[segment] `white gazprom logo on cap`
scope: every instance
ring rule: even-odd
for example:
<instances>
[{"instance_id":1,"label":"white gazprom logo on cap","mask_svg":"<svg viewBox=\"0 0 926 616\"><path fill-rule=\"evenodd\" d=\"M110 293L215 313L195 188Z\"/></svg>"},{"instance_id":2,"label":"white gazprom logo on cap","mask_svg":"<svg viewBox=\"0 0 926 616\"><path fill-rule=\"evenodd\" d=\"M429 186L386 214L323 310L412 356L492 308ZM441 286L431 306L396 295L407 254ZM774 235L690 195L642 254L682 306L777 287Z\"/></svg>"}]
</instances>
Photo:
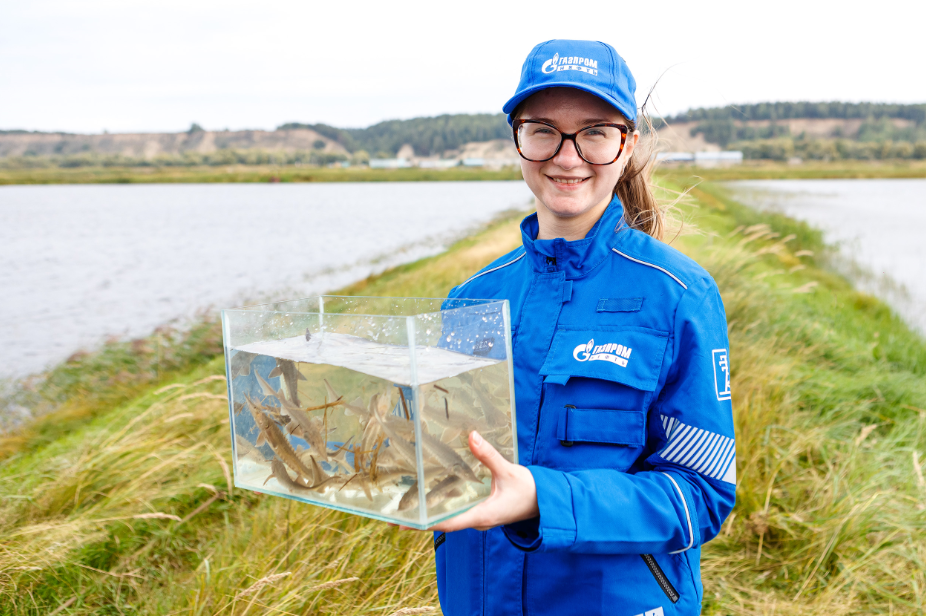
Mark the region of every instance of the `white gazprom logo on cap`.
<instances>
[{"instance_id":1,"label":"white gazprom logo on cap","mask_svg":"<svg viewBox=\"0 0 926 616\"><path fill-rule=\"evenodd\" d=\"M598 66L597 61L587 58L568 56L570 57L561 57L557 54L543 64L541 68L542 72L547 74L559 71L576 70L594 75L598 75Z\"/></svg>"},{"instance_id":2,"label":"white gazprom logo on cap","mask_svg":"<svg viewBox=\"0 0 926 616\"><path fill-rule=\"evenodd\" d=\"M586 344L580 344L575 348L573 353L574 359L581 362L590 361L607 361L626 368L632 349L616 343L610 343L596 346L593 338Z\"/></svg>"}]
</instances>

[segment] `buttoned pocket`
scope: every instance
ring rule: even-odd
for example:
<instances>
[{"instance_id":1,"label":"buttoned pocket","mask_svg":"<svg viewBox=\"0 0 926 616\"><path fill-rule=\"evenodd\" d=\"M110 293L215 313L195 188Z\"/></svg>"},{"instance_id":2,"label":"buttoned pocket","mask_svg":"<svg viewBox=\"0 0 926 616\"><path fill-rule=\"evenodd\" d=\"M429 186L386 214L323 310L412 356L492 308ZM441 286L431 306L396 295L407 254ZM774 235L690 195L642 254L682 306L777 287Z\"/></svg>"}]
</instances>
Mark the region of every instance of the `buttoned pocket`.
<instances>
[{"instance_id":1,"label":"buttoned pocket","mask_svg":"<svg viewBox=\"0 0 926 616\"><path fill-rule=\"evenodd\" d=\"M638 327L576 329L563 327L557 330L549 353L540 371L544 379L544 395L539 422L536 462L544 466L565 470L592 468L609 468L623 471L629 469L644 451L646 437L647 408L657 389L669 336L666 332Z\"/></svg>"}]
</instances>

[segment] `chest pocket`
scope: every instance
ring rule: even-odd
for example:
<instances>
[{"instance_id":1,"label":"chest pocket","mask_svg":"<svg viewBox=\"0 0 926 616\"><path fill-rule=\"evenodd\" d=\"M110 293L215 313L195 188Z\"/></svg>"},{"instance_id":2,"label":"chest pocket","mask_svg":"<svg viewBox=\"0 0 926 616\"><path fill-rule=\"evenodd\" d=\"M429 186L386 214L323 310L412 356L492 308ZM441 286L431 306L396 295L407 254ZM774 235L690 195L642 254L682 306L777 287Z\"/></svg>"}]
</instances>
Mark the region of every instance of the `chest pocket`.
<instances>
[{"instance_id":1,"label":"chest pocket","mask_svg":"<svg viewBox=\"0 0 926 616\"><path fill-rule=\"evenodd\" d=\"M544 396L538 432L536 463L561 470L575 470L585 468L609 468L627 470L644 450L646 435L646 408L657 386L668 340L667 332L637 327L577 329L563 327L557 330L549 353L540 371L544 381Z\"/></svg>"}]
</instances>

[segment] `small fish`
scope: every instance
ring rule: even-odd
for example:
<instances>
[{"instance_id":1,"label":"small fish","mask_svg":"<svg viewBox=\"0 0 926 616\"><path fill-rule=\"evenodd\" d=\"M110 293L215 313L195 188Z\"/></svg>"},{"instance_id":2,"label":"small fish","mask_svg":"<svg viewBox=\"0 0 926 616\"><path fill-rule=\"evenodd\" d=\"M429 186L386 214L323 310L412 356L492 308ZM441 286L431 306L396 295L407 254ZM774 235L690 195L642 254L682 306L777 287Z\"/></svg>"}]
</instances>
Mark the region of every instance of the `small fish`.
<instances>
[{"instance_id":1,"label":"small fish","mask_svg":"<svg viewBox=\"0 0 926 616\"><path fill-rule=\"evenodd\" d=\"M268 374L268 378L273 378L282 375L290 401L297 406L301 405L298 394L298 380L306 380L306 377L299 372L294 361L276 358L276 367Z\"/></svg>"},{"instance_id":2,"label":"small fish","mask_svg":"<svg viewBox=\"0 0 926 616\"><path fill-rule=\"evenodd\" d=\"M292 418L287 430L290 433L295 433L305 439L308 443L314 454L326 462L330 459L327 449L327 438L321 432L316 424L310 416L300 409L292 407L284 407L280 414Z\"/></svg>"},{"instance_id":3,"label":"small fish","mask_svg":"<svg viewBox=\"0 0 926 616\"><path fill-rule=\"evenodd\" d=\"M473 482L482 483L469 466L457 452L443 443L438 439L422 431L422 439L423 451L432 456L449 471L459 471L463 478Z\"/></svg>"},{"instance_id":4,"label":"small fish","mask_svg":"<svg viewBox=\"0 0 926 616\"><path fill-rule=\"evenodd\" d=\"M482 407L485 418L489 426L493 428L497 427L506 426L510 423L510 418L504 413L499 410L496 406L492 404L485 392L479 387L473 387L476 395Z\"/></svg>"},{"instance_id":5,"label":"small fish","mask_svg":"<svg viewBox=\"0 0 926 616\"><path fill-rule=\"evenodd\" d=\"M456 489L463 482L457 475L449 475L442 480L436 485L425 495L425 505L429 509L440 503L443 499ZM401 498L397 510L400 511L407 511L417 506L419 502L419 494L417 481L415 481Z\"/></svg>"},{"instance_id":6,"label":"small fish","mask_svg":"<svg viewBox=\"0 0 926 616\"><path fill-rule=\"evenodd\" d=\"M235 450L238 460L248 459L254 462L265 464L267 461L259 450L242 436L235 434Z\"/></svg>"},{"instance_id":7,"label":"small fish","mask_svg":"<svg viewBox=\"0 0 926 616\"><path fill-rule=\"evenodd\" d=\"M230 372L233 379L239 376L248 376L250 373L250 367L253 360L257 355L253 353L245 352L240 350L235 352L231 359Z\"/></svg>"},{"instance_id":8,"label":"small fish","mask_svg":"<svg viewBox=\"0 0 926 616\"><path fill-rule=\"evenodd\" d=\"M327 380L328 379L323 379L324 384L329 398L328 402L332 402L341 400L342 396L338 395L336 392Z\"/></svg>"},{"instance_id":9,"label":"small fish","mask_svg":"<svg viewBox=\"0 0 926 616\"><path fill-rule=\"evenodd\" d=\"M272 387L256 370L255 375L259 385L262 393L264 396L278 398L282 393Z\"/></svg>"},{"instance_id":10,"label":"small fish","mask_svg":"<svg viewBox=\"0 0 926 616\"><path fill-rule=\"evenodd\" d=\"M314 474L314 485L317 486L323 483L331 478L320 466L314 456L310 456L311 461Z\"/></svg>"},{"instance_id":11,"label":"small fish","mask_svg":"<svg viewBox=\"0 0 926 616\"><path fill-rule=\"evenodd\" d=\"M313 470L309 469L298 456L277 425L262 411L248 400L247 407L260 431L257 443L258 448L266 441L279 459L295 471L302 478L309 480L314 476Z\"/></svg>"},{"instance_id":12,"label":"small fish","mask_svg":"<svg viewBox=\"0 0 926 616\"><path fill-rule=\"evenodd\" d=\"M345 410L345 414L351 416L358 416L362 423L369 419L369 411L364 406L361 398L357 397L352 403L343 403Z\"/></svg>"},{"instance_id":13,"label":"small fish","mask_svg":"<svg viewBox=\"0 0 926 616\"><path fill-rule=\"evenodd\" d=\"M273 415L274 420L278 423L284 423L281 417L280 410L303 410L288 400L281 390L276 390L263 378L255 371L256 376L262 393L267 397L274 398L280 402L281 407L261 407L267 412ZM312 409L304 409L307 410L314 410Z\"/></svg>"},{"instance_id":14,"label":"small fish","mask_svg":"<svg viewBox=\"0 0 926 616\"><path fill-rule=\"evenodd\" d=\"M331 464L335 472L340 472L339 469L344 468L348 473L352 473L356 472L360 469L349 463L347 457L348 453L352 453L353 449L351 448L350 443L353 439L355 435L351 435L345 443L327 452L328 458L328 463ZM356 457L355 462L356 465Z\"/></svg>"},{"instance_id":15,"label":"small fish","mask_svg":"<svg viewBox=\"0 0 926 616\"><path fill-rule=\"evenodd\" d=\"M283 486L294 492L309 492L310 488L292 479L289 475L285 465L278 459L274 458L271 462L271 473L264 482L264 486L272 478L276 478L279 483Z\"/></svg>"},{"instance_id":16,"label":"small fish","mask_svg":"<svg viewBox=\"0 0 926 616\"><path fill-rule=\"evenodd\" d=\"M393 450L413 469L417 467L416 457L414 445L407 440L398 435L380 416L380 411L374 408L372 414L381 429L390 440L390 444L389 449Z\"/></svg>"}]
</instances>

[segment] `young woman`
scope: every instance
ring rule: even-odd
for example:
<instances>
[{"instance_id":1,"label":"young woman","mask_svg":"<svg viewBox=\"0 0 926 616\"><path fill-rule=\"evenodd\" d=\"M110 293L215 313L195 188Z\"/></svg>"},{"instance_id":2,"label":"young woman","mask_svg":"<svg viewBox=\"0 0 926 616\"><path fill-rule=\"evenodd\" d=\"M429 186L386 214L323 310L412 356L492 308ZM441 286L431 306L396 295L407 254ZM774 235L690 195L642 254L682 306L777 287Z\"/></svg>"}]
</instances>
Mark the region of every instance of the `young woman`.
<instances>
[{"instance_id":1,"label":"young woman","mask_svg":"<svg viewBox=\"0 0 926 616\"><path fill-rule=\"evenodd\" d=\"M664 221L633 151L638 141L635 81L623 59L608 44L586 41L552 40L535 47L524 64L517 92L504 106L522 158L523 177L535 195L537 212L522 221L523 246L493 263L453 290L450 297L507 298L511 306L519 465L506 461L475 432L470 435L470 449L493 473L492 494L484 503L436 527L435 544L440 604L446 616L478 614L593 614L638 615L699 614L702 595L699 567L701 546L716 535L734 503L736 471L725 314L715 282L696 263L660 241Z\"/></svg>"}]
</instances>

